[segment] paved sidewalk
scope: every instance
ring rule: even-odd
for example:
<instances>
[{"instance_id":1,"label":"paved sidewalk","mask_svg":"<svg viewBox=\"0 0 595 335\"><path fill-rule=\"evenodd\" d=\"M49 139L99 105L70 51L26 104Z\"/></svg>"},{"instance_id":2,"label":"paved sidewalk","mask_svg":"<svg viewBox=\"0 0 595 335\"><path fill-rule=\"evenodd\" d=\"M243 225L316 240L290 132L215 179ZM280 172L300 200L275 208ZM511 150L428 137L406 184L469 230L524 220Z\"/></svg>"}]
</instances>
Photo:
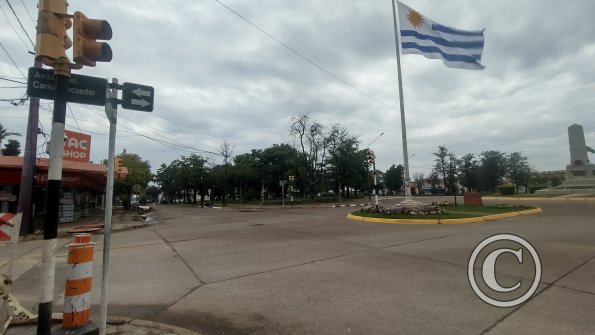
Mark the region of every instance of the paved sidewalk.
<instances>
[{"instance_id":1,"label":"paved sidewalk","mask_svg":"<svg viewBox=\"0 0 595 335\"><path fill-rule=\"evenodd\" d=\"M198 333L177 327L161 323L125 317L108 317L106 333L109 335L199 335ZM112 218L112 232L127 230L142 227L146 223L134 216L134 211L125 211L121 209L115 209ZM58 234L61 237L67 237L73 235L69 231L74 228L84 225L100 225L104 223L104 211L96 210L87 217L79 219L76 223L66 224L60 224ZM21 325L13 324L6 330L6 335L24 335L35 334L37 329L36 323L34 322ZM61 314L53 314L55 324L52 328L52 333L61 328ZM42 239L42 235L37 234L30 235L21 242ZM103 230L99 230L96 234L103 234ZM6 264L0 260L0 267ZM95 317L94 322L99 318Z\"/></svg>"},{"instance_id":2,"label":"paved sidewalk","mask_svg":"<svg viewBox=\"0 0 595 335\"><path fill-rule=\"evenodd\" d=\"M108 317L108 320L106 332L107 335L200 335L198 333L177 327L155 322L129 318L121 317ZM28 335L36 333L36 324L30 324L26 325L20 325L12 326L7 330L6 335ZM52 329L52 333L60 329L61 325L58 321Z\"/></svg>"}]
</instances>

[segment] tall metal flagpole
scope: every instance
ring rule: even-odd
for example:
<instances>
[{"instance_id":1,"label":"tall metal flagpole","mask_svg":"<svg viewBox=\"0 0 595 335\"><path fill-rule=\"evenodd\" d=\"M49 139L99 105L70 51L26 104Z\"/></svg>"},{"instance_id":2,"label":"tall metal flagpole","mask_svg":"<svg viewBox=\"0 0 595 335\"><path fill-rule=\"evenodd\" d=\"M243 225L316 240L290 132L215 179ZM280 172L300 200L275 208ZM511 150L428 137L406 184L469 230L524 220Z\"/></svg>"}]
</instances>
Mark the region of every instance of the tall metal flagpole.
<instances>
[{"instance_id":1,"label":"tall metal flagpole","mask_svg":"<svg viewBox=\"0 0 595 335\"><path fill-rule=\"evenodd\" d=\"M395 4L395 0L391 0L393 14L396 54L398 77L398 82L400 105L400 110L402 134L403 155L404 163L404 178L405 198L401 205L421 205L420 202L413 200L411 193L409 170L409 159L407 145L406 128L404 108L404 103L402 81L401 70L400 53L398 33Z\"/></svg>"}]
</instances>

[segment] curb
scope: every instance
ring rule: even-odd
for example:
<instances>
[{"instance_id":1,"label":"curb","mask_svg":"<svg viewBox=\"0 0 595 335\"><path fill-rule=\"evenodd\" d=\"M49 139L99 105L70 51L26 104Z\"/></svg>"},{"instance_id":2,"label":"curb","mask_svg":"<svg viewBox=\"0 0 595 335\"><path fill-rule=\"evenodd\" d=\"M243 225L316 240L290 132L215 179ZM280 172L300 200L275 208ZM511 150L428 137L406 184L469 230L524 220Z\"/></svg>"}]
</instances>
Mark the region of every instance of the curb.
<instances>
[{"instance_id":1,"label":"curb","mask_svg":"<svg viewBox=\"0 0 595 335\"><path fill-rule=\"evenodd\" d=\"M107 334L121 335L126 334L153 334L151 330L156 331L160 334L175 335L201 335L200 333L162 323L151 321L136 319L128 317L108 316L107 321ZM6 334L13 335L29 334L34 333L37 325L35 320L30 320L29 322L18 324L11 324ZM52 322L60 322L62 319L62 313L52 313ZM52 334L55 330L60 328L59 324L54 323Z\"/></svg>"},{"instance_id":2,"label":"curb","mask_svg":"<svg viewBox=\"0 0 595 335\"><path fill-rule=\"evenodd\" d=\"M482 197L483 200L512 200L525 201L523 200L532 201L595 201L595 197L564 197L566 198L558 197L549 198L533 197Z\"/></svg>"},{"instance_id":3,"label":"curb","mask_svg":"<svg viewBox=\"0 0 595 335\"><path fill-rule=\"evenodd\" d=\"M469 218L451 219L389 219L365 217L353 215L350 212L347 216L348 219L359 221L392 224L460 224L473 223L496 220L506 218L523 215L528 215L543 212L541 208L538 207L534 209L512 212L482 216Z\"/></svg>"}]
</instances>

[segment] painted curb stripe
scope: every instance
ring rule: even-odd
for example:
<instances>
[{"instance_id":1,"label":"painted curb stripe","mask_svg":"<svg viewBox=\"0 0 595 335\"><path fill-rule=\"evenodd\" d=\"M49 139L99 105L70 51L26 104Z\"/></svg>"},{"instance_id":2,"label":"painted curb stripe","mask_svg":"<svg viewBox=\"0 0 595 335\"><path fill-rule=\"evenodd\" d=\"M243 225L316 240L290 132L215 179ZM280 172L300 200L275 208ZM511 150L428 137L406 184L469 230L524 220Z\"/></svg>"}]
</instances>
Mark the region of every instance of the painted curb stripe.
<instances>
[{"instance_id":1,"label":"painted curb stripe","mask_svg":"<svg viewBox=\"0 0 595 335\"><path fill-rule=\"evenodd\" d=\"M483 200L516 200L523 201L521 200L538 201L565 201L569 200L574 201L572 200L589 201L595 201L595 197L588 198L586 197L561 198L559 197L550 198L528 197L525 198L521 197L513 197L509 198L505 197L484 197Z\"/></svg>"},{"instance_id":2,"label":"painted curb stripe","mask_svg":"<svg viewBox=\"0 0 595 335\"><path fill-rule=\"evenodd\" d=\"M538 213L544 211L539 207L534 209L505 213L482 216L469 218L451 219L391 219L375 218L352 215L350 212L347 216L348 219L367 222L385 223L394 224L456 224L475 223L484 221L488 221L517 216Z\"/></svg>"}]
</instances>

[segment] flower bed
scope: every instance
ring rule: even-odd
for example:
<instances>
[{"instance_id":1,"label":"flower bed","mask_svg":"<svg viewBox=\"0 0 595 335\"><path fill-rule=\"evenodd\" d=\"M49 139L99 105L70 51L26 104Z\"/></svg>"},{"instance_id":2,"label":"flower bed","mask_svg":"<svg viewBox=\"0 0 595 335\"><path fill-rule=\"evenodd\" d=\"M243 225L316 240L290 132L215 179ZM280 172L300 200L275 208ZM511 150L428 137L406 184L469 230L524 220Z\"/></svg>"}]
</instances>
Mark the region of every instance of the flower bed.
<instances>
[{"instance_id":1,"label":"flower bed","mask_svg":"<svg viewBox=\"0 0 595 335\"><path fill-rule=\"evenodd\" d=\"M427 215L444 214L448 214L448 212L438 206L420 206L410 207L402 206L386 207L382 205L368 205L360 209L360 212L365 213L380 213L386 215L406 214L411 215Z\"/></svg>"}]
</instances>

